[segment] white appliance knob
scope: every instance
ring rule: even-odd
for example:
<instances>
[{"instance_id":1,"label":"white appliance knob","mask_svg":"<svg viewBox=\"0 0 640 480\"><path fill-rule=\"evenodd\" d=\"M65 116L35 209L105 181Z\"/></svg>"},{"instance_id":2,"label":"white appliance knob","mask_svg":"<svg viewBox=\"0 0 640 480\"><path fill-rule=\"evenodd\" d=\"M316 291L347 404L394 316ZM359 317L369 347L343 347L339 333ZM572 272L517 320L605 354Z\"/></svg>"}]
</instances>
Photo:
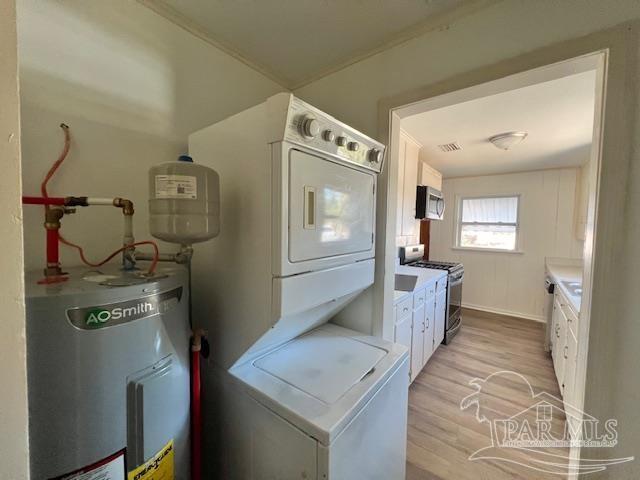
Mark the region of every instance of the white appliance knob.
<instances>
[{"instance_id":1,"label":"white appliance knob","mask_svg":"<svg viewBox=\"0 0 640 480\"><path fill-rule=\"evenodd\" d=\"M383 158L383 154L380 150L376 149L371 149L369 152L369 158L370 162L376 163L380 163L381 162Z\"/></svg>"},{"instance_id":2,"label":"white appliance knob","mask_svg":"<svg viewBox=\"0 0 640 480\"><path fill-rule=\"evenodd\" d=\"M336 144L339 146L343 147L346 145L347 141L346 137L342 136L338 136L336 140Z\"/></svg>"},{"instance_id":3,"label":"white appliance knob","mask_svg":"<svg viewBox=\"0 0 640 480\"><path fill-rule=\"evenodd\" d=\"M333 131L326 129L323 133L323 139L326 141L332 142L335 138L335 133L334 135Z\"/></svg>"},{"instance_id":4,"label":"white appliance knob","mask_svg":"<svg viewBox=\"0 0 640 480\"><path fill-rule=\"evenodd\" d=\"M319 123L316 119L312 117L306 116L303 120L301 124L301 132L305 137L309 138L313 138L317 136L320 131L320 127Z\"/></svg>"},{"instance_id":5,"label":"white appliance knob","mask_svg":"<svg viewBox=\"0 0 640 480\"><path fill-rule=\"evenodd\" d=\"M347 148L351 151L356 151L359 149L359 145L358 142L349 142Z\"/></svg>"}]
</instances>

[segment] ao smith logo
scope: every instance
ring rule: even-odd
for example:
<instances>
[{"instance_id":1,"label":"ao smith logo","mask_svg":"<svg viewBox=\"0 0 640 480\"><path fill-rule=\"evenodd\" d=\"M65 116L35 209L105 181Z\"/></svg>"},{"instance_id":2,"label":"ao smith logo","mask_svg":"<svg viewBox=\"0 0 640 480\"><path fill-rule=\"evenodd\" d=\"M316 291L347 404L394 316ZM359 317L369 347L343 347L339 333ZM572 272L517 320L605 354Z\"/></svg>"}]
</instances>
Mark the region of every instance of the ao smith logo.
<instances>
[{"instance_id":1,"label":"ao smith logo","mask_svg":"<svg viewBox=\"0 0 640 480\"><path fill-rule=\"evenodd\" d=\"M96 304L86 307L75 307L67 310L67 317L73 327L83 330L92 330L111 327L154 316L167 314L181 303L183 287L177 287L170 290L148 296L110 304Z\"/></svg>"},{"instance_id":2,"label":"ao smith logo","mask_svg":"<svg viewBox=\"0 0 640 480\"><path fill-rule=\"evenodd\" d=\"M98 327L112 320L124 320L130 317L137 316L152 312L155 310L154 304L147 302L142 302L129 307L116 307L112 309L93 309L88 312L85 320L85 324L90 327Z\"/></svg>"}]
</instances>

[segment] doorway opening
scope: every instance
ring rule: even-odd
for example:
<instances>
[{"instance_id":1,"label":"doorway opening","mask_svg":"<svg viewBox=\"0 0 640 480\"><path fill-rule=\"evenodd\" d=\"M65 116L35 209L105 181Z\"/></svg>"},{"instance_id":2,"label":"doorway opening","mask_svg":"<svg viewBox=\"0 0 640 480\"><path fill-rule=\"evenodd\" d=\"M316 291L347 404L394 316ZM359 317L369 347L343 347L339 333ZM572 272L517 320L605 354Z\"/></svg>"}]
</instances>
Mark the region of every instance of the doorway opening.
<instances>
[{"instance_id":1,"label":"doorway opening","mask_svg":"<svg viewBox=\"0 0 640 480\"><path fill-rule=\"evenodd\" d=\"M429 455L429 441L411 426L434 421L428 402L441 402L438 408L451 411L439 419L439 432L461 428L481 432L476 423L489 423L491 446L496 448L496 423L505 419L482 417L479 398L493 398L495 411L510 412L509 419L541 406L549 418L553 438L567 441L540 452L543 459L533 459L520 449L510 450L504 458L508 473L531 478L560 473L573 477L579 470L580 446L571 440L584 438L588 415L583 413L596 239L595 234L608 51L603 50L450 92L394 106L388 111L390 143L387 200L385 267L384 323L389 336L394 336L393 281L389 280L413 245L424 245L424 260L464 265L462 326L458 345L436 346L429 362L411 367L415 380L410 396L408 472L422 468L421 455ZM454 446L448 472L460 476L465 469L484 468L496 478L494 466L465 457ZM419 208L424 189L442 194L444 214L430 218ZM540 466L546 456L562 459L555 472ZM505 449L499 450L494 455L505 455ZM412 334L421 330L414 324ZM450 471L457 464L460 472Z\"/></svg>"}]
</instances>

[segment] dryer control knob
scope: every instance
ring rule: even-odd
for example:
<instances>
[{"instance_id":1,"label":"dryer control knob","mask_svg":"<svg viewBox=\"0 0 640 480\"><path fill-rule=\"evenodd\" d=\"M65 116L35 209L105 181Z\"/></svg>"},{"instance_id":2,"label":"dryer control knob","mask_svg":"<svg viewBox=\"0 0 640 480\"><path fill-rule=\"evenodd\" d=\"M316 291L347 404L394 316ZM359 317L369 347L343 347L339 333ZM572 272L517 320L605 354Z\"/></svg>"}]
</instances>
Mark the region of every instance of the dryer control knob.
<instances>
[{"instance_id":1,"label":"dryer control knob","mask_svg":"<svg viewBox=\"0 0 640 480\"><path fill-rule=\"evenodd\" d=\"M334 132L328 129L323 131L323 138L325 141L332 142L335 138L335 136Z\"/></svg>"},{"instance_id":2,"label":"dryer control knob","mask_svg":"<svg viewBox=\"0 0 640 480\"><path fill-rule=\"evenodd\" d=\"M319 134L320 130L320 126L318 121L314 118L309 116L305 116L302 121L300 125L301 125L301 132L303 136L311 139L315 137Z\"/></svg>"},{"instance_id":3,"label":"dryer control knob","mask_svg":"<svg viewBox=\"0 0 640 480\"><path fill-rule=\"evenodd\" d=\"M336 140L336 144L339 146L343 147L345 146L347 142L347 138L343 136L338 136Z\"/></svg>"},{"instance_id":4,"label":"dryer control knob","mask_svg":"<svg viewBox=\"0 0 640 480\"><path fill-rule=\"evenodd\" d=\"M359 143L357 142L349 142L347 146L348 150L351 151L357 151L359 148Z\"/></svg>"},{"instance_id":5,"label":"dryer control knob","mask_svg":"<svg viewBox=\"0 0 640 480\"><path fill-rule=\"evenodd\" d=\"M378 164L382 162L383 156L383 152L377 149L371 149L369 152L368 156L370 162Z\"/></svg>"}]
</instances>

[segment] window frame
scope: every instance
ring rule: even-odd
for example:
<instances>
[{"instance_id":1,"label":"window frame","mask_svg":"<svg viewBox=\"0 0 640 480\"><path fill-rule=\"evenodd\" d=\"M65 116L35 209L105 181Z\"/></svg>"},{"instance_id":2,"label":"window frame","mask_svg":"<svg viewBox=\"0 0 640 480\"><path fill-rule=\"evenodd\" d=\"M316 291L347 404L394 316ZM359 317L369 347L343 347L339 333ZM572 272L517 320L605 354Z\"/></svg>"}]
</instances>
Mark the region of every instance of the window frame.
<instances>
[{"instance_id":1,"label":"window frame","mask_svg":"<svg viewBox=\"0 0 640 480\"><path fill-rule=\"evenodd\" d=\"M522 195L514 193L506 194L502 193L498 194L472 195L462 195L456 196L456 213L454 227L454 241L453 249L459 250L485 252L504 253L523 253L521 249L521 237L520 233L521 227L521 205ZM516 222L462 222L464 200L494 199L495 198L517 198L516 218ZM516 234L514 249L493 248L489 248L473 246L465 246L461 245L462 227L465 225L511 226L515 227L515 236Z\"/></svg>"}]
</instances>

